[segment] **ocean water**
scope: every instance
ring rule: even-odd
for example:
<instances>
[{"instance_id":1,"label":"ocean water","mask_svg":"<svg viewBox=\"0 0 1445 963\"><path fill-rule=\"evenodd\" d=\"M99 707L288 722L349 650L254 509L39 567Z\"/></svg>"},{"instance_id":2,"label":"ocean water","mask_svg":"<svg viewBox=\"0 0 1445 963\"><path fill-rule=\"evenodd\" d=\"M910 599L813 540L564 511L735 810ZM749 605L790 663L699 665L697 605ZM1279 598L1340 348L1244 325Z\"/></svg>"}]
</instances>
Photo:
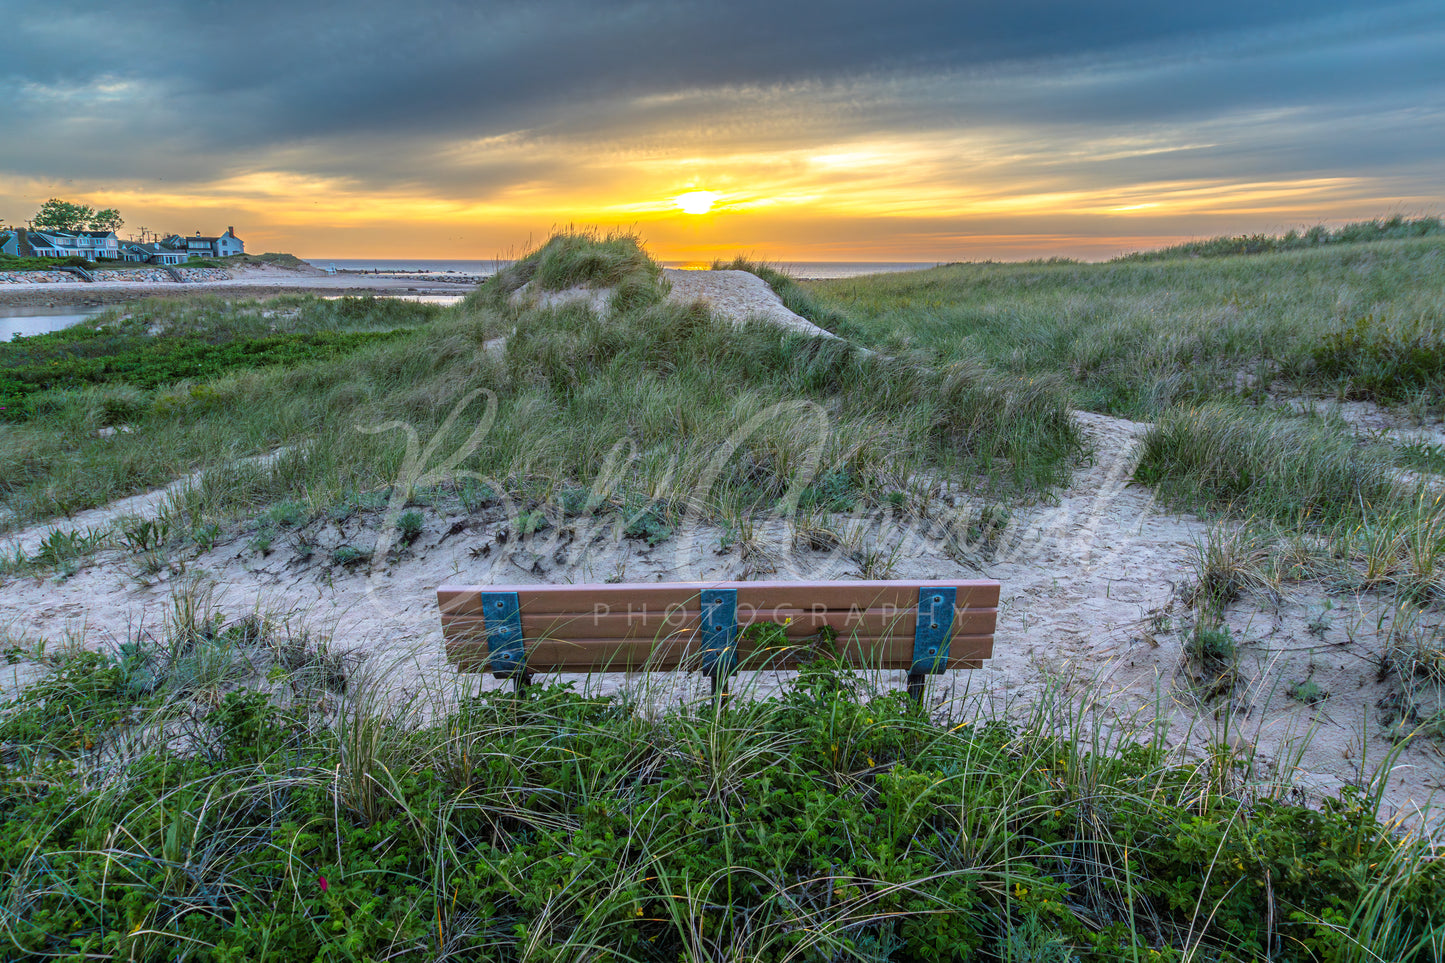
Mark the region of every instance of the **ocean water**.
<instances>
[{"instance_id":1,"label":"ocean water","mask_svg":"<svg viewBox=\"0 0 1445 963\"><path fill-rule=\"evenodd\" d=\"M488 276L512 262L504 260L393 259L382 258L368 259L311 257L306 259L311 265L324 269L334 266L337 270L388 273L442 274L453 273L476 276ZM769 266L798 278L840 278L860 276L866 274L918 270L936 266L937 262L857 262L845 261L825 262L765 262ZM665 261L664 267L707 269L708 264L679 261Z\"/></svg>"},{"instance_id":2,"label":"ocean water","mask_svg":"<svg viewBox=\"0 0 1445 963\"><path fill-rule=\"evenodd\" d=\"M940 262L857 262L847 261L825 262L781 261L777 262L760 262L795 278L806 279L830 279L854 277L870 274L902 272L926 269L937 266ZM710 265L698 265L688 262L664 262L667 267L710 267Z\"/></svg>"}]
</instances>

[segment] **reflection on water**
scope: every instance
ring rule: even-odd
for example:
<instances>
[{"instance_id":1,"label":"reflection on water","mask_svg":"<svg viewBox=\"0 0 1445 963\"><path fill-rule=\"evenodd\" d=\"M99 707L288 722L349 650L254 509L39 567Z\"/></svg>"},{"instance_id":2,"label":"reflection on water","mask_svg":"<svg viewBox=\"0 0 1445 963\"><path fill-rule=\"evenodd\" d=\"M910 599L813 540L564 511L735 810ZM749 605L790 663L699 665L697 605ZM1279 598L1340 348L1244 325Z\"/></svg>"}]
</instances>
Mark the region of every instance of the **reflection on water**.
<instances>
[{"instance_id":1,"label":"reflection on water","mask_svg":"<svg viewBox=\"0 0 1445 963\"><path fill-rule=\"evenodd\" d=\"M15 335L30 336L60 330L86 320L104 311L105 307L88 307L70 306L62 308L43 306L10 306L0 305L0 341L10 341Z\"/></svg>"}]
</instances>

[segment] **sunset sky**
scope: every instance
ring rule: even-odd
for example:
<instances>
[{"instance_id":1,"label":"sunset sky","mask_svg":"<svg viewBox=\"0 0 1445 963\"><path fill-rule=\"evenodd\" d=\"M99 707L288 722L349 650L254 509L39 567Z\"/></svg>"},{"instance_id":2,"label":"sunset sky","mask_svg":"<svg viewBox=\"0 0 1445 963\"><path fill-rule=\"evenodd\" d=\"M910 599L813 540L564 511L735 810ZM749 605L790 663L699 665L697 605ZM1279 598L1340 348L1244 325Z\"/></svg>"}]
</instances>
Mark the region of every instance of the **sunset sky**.
<instances>
[{"instance_id":1,"label":"sunset sky","mask_svg":"<svg viewBox=\"0 0 1445 963\"><path fill-rule=\"evenodd\" d=\"M283 250L309 257L511 257L564 225L635 228L658 258L704 260L741 253L770 260L957 260L1071 256L1096 259L1194 237L1285 229L1388 215L1445 213L1445 10L1440 0L1220 0L1191 4L1131 0L972 2L611 2L410 3L150 2L77 10L0 0L0 223L22 224L48 196L121 210L126 228L214 234L233 224L251 252Z\"/></svg>"}]
</instances>

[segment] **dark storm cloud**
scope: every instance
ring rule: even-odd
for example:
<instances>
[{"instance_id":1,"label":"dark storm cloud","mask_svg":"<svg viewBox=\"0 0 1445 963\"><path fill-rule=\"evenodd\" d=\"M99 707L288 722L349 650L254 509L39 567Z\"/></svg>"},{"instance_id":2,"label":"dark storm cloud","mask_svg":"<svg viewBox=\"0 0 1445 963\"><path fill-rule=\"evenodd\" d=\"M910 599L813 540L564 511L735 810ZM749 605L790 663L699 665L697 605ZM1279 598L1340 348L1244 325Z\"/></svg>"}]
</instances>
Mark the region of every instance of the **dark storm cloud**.
<instances>
[{"instance_id":1,"label":"dark storm cloud","mask_svg":"<svg viewBox=\"0 0 1445 963\"><path fill-rule=\"evenodd\" d=\"M0 171L93 179L104 174L185 180L274 165L279 154L292 170L354 178L358 183L461 183L484 175L493 184L537 175L513 160L469 162L437 155L446 144L516 132L561 143L644 141L687 130L710 144L826 141L872 133L1035 125L1067 138L1071 129L1186 123L1272 109L1323 113L1341 127L1335 151L1314 158L1327 167L1361 160L1348 131L1373 115L1441 101L1445 83L1440 54L1445 22L1439 3L1354 1L1162 3L1152 0L972 2L576 2L303 4L276 2L185 2L68 11L6 1L0 77L9 93L0 103ZM1411 155L1441 147L1439 127L1409 139ZM1237 148L1216 148L1212 161L1257 146L1248 136ZM107 145L108 166L97 170L97 144Z\"/></svg>"}]
</instances>

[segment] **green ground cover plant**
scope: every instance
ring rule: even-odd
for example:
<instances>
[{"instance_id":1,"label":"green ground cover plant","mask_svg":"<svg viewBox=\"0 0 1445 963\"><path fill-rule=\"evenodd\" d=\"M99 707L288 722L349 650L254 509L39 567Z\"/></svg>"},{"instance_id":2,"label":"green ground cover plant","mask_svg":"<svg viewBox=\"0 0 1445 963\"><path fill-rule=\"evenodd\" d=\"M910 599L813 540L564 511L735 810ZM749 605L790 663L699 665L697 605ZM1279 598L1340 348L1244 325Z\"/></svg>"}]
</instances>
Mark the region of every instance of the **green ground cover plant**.
<instances>
[{"instance_id":1,"label":"green ground cover plant","mask_svg":"<svg viewBox=\"0 0 1445 963\"><path fill-rule=\"evenodd\" d=\"M89 269L97 267L97 263L79 256L70 256L63 258L37 257L22 257L6 254L0 254L0 272L47 271L55 270L61 266L76 266Z\"/></svg>"},{"instance_id":2,"label":"green ground cover plant","mask_svg":"<svg viewBox=\"0 0 1445 963\"><path fill-rule=\"evenodd\" d=\"M1353 789L1312 809L1260 789L1227 749L1193 765L1172 759L1156 739L1133 743L1094 727L1057 697L1026 720L931 724L902 693L878 694L863 675L823 657L806 665L793 689L768 701L699 702L659 718L643 717L626 697L599 697L552 685L531 693L434 691L427 702L390 707L324 648L258 617L229 621L203 608L179 609L167 637L76 656L0 710L0 810L8 830L0 844L0 940L18 955L191 960L467 959L492 960L950 960L1437 959L1445 949L1445 873L1422 841L1395 835L1374 820L1375 795Z\"/></svg>"},{"instance_id":3,"label":"green ground cover plant","mask_svg":"<svg viewBox=\"0 0 1445 963\"><path fill-rule=\"evenodd\" d=\"M408 333L401 330L390 332L310 332L241 339L220 344L185 336L155 338L132 329L128 334L111 331L67 332L64 338L49 335L20 339L0 346L0 410L6 420L19 421L35 415L32 396L47 391L72 391L98 385L124 385L144 391L169 386L183 380L206 380L231 371L270 366L292 366L338 357L365 345L394 340Z\"/></svg>"}]
</instances>

